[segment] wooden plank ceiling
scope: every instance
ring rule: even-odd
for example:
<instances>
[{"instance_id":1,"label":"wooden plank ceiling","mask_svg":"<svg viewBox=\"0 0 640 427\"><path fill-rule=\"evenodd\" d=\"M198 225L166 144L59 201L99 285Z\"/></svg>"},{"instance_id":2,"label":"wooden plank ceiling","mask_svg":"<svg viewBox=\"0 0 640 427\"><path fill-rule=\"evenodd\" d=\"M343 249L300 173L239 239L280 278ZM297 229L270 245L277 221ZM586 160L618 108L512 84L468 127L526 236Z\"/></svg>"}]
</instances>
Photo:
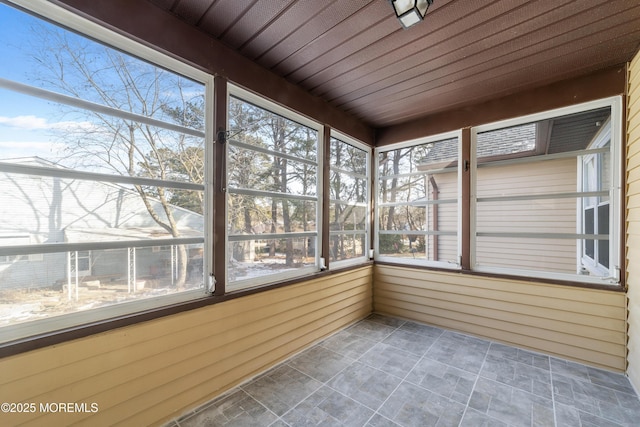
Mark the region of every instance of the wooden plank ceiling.
<instances>
[{"instance_id":1,"label":"wooden plank ceiling","mask_svg":"<svg viewBox=\"0 0 640 427\"><path fill-rule=\"evenodd\" d=\"M424 21L405 31L397 20L388 0L148 0L205 32L250 59L374 127L381 128L431 114L463 107L556 81L581 75L629 61L640 45L640 2L636 0L499 0L489 1L467 0L435 0Z\"/></svg>"}]
</instances>

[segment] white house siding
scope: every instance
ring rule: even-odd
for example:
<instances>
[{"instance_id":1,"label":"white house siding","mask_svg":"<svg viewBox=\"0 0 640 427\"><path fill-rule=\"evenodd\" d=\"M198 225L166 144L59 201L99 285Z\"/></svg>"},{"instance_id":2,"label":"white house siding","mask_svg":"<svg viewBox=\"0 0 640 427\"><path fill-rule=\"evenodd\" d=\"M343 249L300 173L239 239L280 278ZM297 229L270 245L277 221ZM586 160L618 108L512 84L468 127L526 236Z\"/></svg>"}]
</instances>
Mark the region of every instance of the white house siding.
<instances>
[{"instance_id":1,"label":"white house siding","mask_svg":"<svg viewBox=\"0 0 640 427\"><path fill-rule=\"evenodd\" d=\"M8 289L19 288L28 290L39 287L46 286L57 288L62 286L61 280L66 277L67 265L67 253L53 253L49 254L38 254L35 256L23 255L14 260L0 264L0 289Z\"/></svg>"},{"instance_id":2,"label":"white house siding","mask_svg":"<svg viewBox=\"0 0 640 427\"><path fill-rule=\"evenodd\" d=\"M628 375L636 390L640 390L640 54L637 54L631 63L629 69L628 107L627 116L627 172L626 195L627 210L626 215L626 268L628 292Z\"/></svg>"},{"instance_id":3,"label":"white house siding","mask_svg":"<svg viewBox=\"0 0 640 427\"><path fill-rule=\"evenodd\" d=\"M16 244L15 239L7 239L11 236L21 236L22 244L71 243L81 242L130 240L158 238L171 238L170 234L158 226L148 213L139 195L132 190L118 185L82 180L32 176L9 173L0 173L0 217L4 219L0 224L0 245ZM67 253L55 253L32 256L21 256L10 261L0 262L0 287L4 289L20 287L24 288L56 286L67 277ZM92 271L91 275L126 275L126 249L116 251L100 251L102 266L95 263L96 271ZM204 227L202 216L184 209L174 208L173 213L179 226L190 233L202 235ZM153 267L144 261L157 262L158 255L146 256L150 249L141 249L137 259L140 273L148 275ZM151 200L152 205L162 218L166 218L158 200ZM51 165L35 159L36 164L51 167ZM108 264L114 266L115 270L104 270Z\"/></svg>"}]
</instances>

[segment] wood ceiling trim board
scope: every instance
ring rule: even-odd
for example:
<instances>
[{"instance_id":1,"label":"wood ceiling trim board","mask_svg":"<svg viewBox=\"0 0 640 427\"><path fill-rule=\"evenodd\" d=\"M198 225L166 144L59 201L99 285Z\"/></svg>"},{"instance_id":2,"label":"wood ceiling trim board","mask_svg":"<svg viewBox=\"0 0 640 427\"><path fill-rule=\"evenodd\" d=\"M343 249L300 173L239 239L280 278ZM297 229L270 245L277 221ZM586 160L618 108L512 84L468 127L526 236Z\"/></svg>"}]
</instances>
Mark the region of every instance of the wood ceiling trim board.
<instances>
[{"instance_id":1,"label":"wood ceiling trim board","mask_svg":"<svg viewBox=\"0 0 640 427\"><path fill-rule=\"evenodd\" d=\"M494 2L478 11L471 11L465 16L461 17L455 13L460 7L442 7L433 12L428 14L430 20L424 21L422 26L417 26L410 29L396 32L372 45L345 58L343 63L328 67L300 82L314 94L322 96L330 90L340 86L348 85L362 77L368 75L389 63L397 63L408 57L421 54L427 40L431 40L435 43L457 36L461 29L477 26L480 22L485 22L497 14L501 15L507 7L516 8L523 4L520 0L504 0ZM456 4L451 2L447 5Z\"/></svg>"},{"instance_id":2,"label":"wood ceiling trim board","mask_svg":"<svg viewBox=\"0 0 640 427\"><path fill-rule=\"evenodd\" d=\"M395 53L401 57L419 52L418 48L406 49L406 46L423 46L417 41L424 40L427 35L426 27L417 26L404 31L392 14L388 19L396 25L396 30L383 37L378 38L374 43L359 50L342 55L342 60L331 65L325 65L318 63L316 69L309 70L309 74L299 83L312 92L318 87L336 77L369 64L378 64L381 60L392 60L391 54ZM455 4L455 0L450 0L435 11L428 13L434 26L439 22L446 21L446 25L441 23L440 27L446 27L451 20L455 19L455 14L450 11L455 8L447 6ZM406 52L401 54L396 52L397 45L405 46Z\"/></svg>"},{"instance_id":3,"label":"wood ceiling trim board","mask_svg":"<svg viewBox=\"0 0 640 427\"><path fill-rule=\"evenodd\" d=\"M531 36L530 32L540 28L541 21L549 18L544 13L524 23L510 26L488 36L482 40L477 40L485 29L481 28L478 33L469 31L457 39L475 40L463 46L457 43L452 47L450 42L442 42L429 47L422 55L408 58L398 63L381 68L375 73L346 86L349 89L334 89L328 92L323 97L339 105L351 102L394 85L409 81L417 77L434 79L438 77L437 70L442 69L457 62L474 58L488 58L499 57L505 53L495 54L489 57L489 52L495 49L507 50L519 41L521 45L535 45L537 39ZM567 6L560 9L553 14L562 13L562 18L569 18L575 12L575 8ZM587 5L597 3L601 0L591 0L583 3ZM493 21L487 24L492 28L498 28ZM514 32L518 34L517 38L512 37ZM504 20L510 20L508 15ZM437 73L433 77L431 73ZM363 86L371 80L372 82Z\"/></svg>"},{"instance_id":4,"label":"wood ceiling trim board","mask_svg":"<svg viewBox=\"0 0 640 427\"><path fill-rule=\"evenodd\" d=\"M311 19L334 2L335 0L324 1L310 0L296 0L277 17L279 18L263 29L259 37L253 38L241 47L240 53L260 63L260 59L280 42L285 39L294 31L304 25ZM304 17L301 21L300 17Z\"/></svg>"},{"instance_id":5,"label":"wood ceiling trim board","mask_svg":"<svg viewBox=\"0 0 640 427\"><path fill-rule=\"evenodd\" d=\"M471 105L488 102L495 98L505 97L518 92L518 88L524 91L535 89L538 85L534 84L532 86L513 88L504 88L500 83L486 86L491 92L482 92L474 94L470 94L466 91L462 91L447 95L437 96L424 100L420 103L408 107L404 115L391 117L387 115L379 117L373 117L366 112L365 116L371 125L384 127L397 125L419 119L423 117L442 113L442 112L466 108ZM561 78L576 78L581 76L583 69L580 73L566 74L561 76ZM586 72L596 72L603 68L592 69ZM556 79L552 79L542 82L544 84ZM437 108L427 108L432 105L437 105ZM353 115L361 120L365 120L361 117Z\"/></svg>"},{"instance_id":6,"label":"wood ceiling trim board","mask_svg":"<svg viewBox=\"0 0 640 427\"><path fill-rule=\"evenodd\" d=\"M126 0L112 0L106 8L120 7L118 22L128 25L132 34L201 66L233 79L244 86L308 114L318 114L324 118L340 112L331 108L332 114L323 114L321 105L338 107L379 126L478 102L545 84L557 79L576 76L628 60L631 51L637 51L640 36L631 23L640 21L640 3L636 0L611 0L603 4L590 0L533 1L511 0L492 0L472 11L473 3L462 0L437 0L430 9L427 21L408 30L402 30L386 0L362 0L356 5L345 0L256 0L132 0L132 8ZM186 15L182 22L192 22L200 12L197 47L183 37L186 32L181 25L160 25L143 14L133 15L142 3L169 11L172 16ZM272 67L273 75L237 54L232 55L210 45L216 40L202 37L210 27L225 46L260 48L257 63ZM88 11L104 8L89 0L51 0L77 4ZM302 97L303 88L324 99ZM277 74L300 84L294 90ZM362 24L356 19L366 16L367 22ZM631 34L626 38L622 36L625 31Z\"/></svg>"},{"instance_id":7,"label":"wood ceiling trim board","mask_svg":"<svg viewBox=\"0 0 640 427\"><path fill-rule=\"evenodd\" d=\"M229 79L233 82L294 110L321 123L329 125L368 144L373 144L373 131L368 125L352 116L331 106L322 99L311 95L298 86L265 69L214 39L165 10L159 9L147 0L111 0L107 2L101 2L82 0L55 0L56 3L90 17L95 21L115 30L171 56L180 58L187 63L215 75ZM158 31L158 28L170 28L172 31Z\"/></svg>"},{"instance_id":8,"label":"wood ceiling trim board","mask_svg":"<svg viewBox=\"0 0 640 427\"><path fill-rule=\"evenodd\" d=\"M253 6L249 8L238 18L234 21L233 26L229 28L221 39L226 44L238 50L248 43L254 38L259 36L262 32L266 28L278 19L278 18L289 5L281 0L257 0Z\"/></svg>"},{"instance_id":9,"label":"wood ceiling trim board","mask_svg":"<svg viewBox=\"0 0 640 427\"><path fill-rule=\"evenodd\" d=\"M556 39L552 39L543 44L539 44L535 49L542 49L534 55L525 55L516 60L504 60L502 64L495 59L485 63L492 66L488 69L466 69L453 73L447 74L438 79L441 84L437 85L435 81L406 88L402 85L396 85L382 91L341 106L348 112L353 112L364 106L371 104L371 100L383 97L388 102L382 107L375 107L367 112L374 115L377 111L390 109L395 110L415 97L422 97L422 93L428 93L430 97L436 96L444 89L453 85L469 87L475 84L484 84L483 76L500 71L504 75L522 70L520 82L530 80L531 74L543 74L540 68L543 64L554 64L563 61L566 56L581 51L581 56L577 58L575 63L565 63L569 67L575 68L581 61L587 64L595 60L594 46L602 48L603 44L609 42L616 46L615 40L624 40L615 37L619 30L626 32L637 31L637 20L634 16L626 15L630 21L611 29L603 22L605 30L591 34L589 28L582 28L575 31L582 33L586 32L589 36L580 36L585 41L577 51L575 43L568 41L561 44L555 44ZM640 7L636 14L640 19Z\"/></svg>"},{"instance_id":10,"label":"wood ceiling trim board","mask_svg":"<svg viewBox=\"0 0 640 427\"><path fill-rule=\"evenodd\" d=\"M311 60L291 73L287 77L291 80L301 84L312 75L329 67L338 67L342 64L346 64L350 62L348 58L355 52L359 51L369 46L369 41L388 37L393 33L399 31L398 24L395 19L391 20L386 17L371 25L356 36L331 49ZM349 68L354 68L350 64Z\"/></svg>"},{"instance_id":11,"label":"wood ceiling trim board","mask_svg":"<svg viewBox=\"0 0 640 427\"><path fill-rule=\"evenodd\" d=\"M209 5L204 11L201 15L197 22L195 24L196 27L200 27L201 24L203 20L207 15L214 7L218 2L220 0L212 0Z\"/></svg>"},{"instance_id":12,"label":"wood ceiling trim board","mask_svg":"<svg viewBox=\"0 0 640 427\"><path fill-rule=\"evenodd\" d=\"M181 0L150 0L152 3L161 8L167 10L172 10L173 8L174 3L176 3L180 1Z\"/></svg>"},{"instance_id":13,"label":"wood ceiling trim board","mask_svg":"<svg viewBox=\"0 0 640 427\"><path fill-rule=\"evenodd\" d=\"M617 58L620 54L620 40L604 41L599 47L600 51L606 53L608 60L603 64L602 58L597 58L597 53L592 46L586 46L581 49L580 55L574 55L575 60L570 63L566 63L565 56L574 54L572 45L565 45L546 52L549 56L525 57L519 60L489 70L464 72L464 74L451 73L452 81L446 77L441 79L441 84L437 86L430 84L403 90L397 89L397 94L387 93L379 93L362 100L342 105L333 104L349 112L360 115L365 111L369 115L377 114L386 110L397 111L415 99L421 99L429 97L433 103L433 98L443 93L456 91L473 86L484 86L487 79L495 78L496 74L507 75L514 73L519 73L518 83L522 86L529 85L534 75L545 76L550 74L543 67L563 62L569 69L571 74L582 67L586 68L593 63L602 64L608 67L620 62ZM625 51L627 55L631 54L630 46L633 46L633 39L628 37ZM629 22L624 30L633 31L636 26L634 22ZM385 104L380 108L375 104L378 99L385 99ZM519 86L515 85L509 87L517 90ZM593 38L599 37L596 33ZM560 73L560 69L554 72ZM394 90L393 86L389 91Z\"/></svg>"},{"instance_id":14,"label":"wood ceiling trim board","mask_svg":"<svg viewBox=\"0 0 640 427\"><path fill-rule=\"evenodd\" d=\"M447 77L454 65L458 68L470 68L469 61L476 61L493 62L497 59L509 53L517 53L526 48L530 50L538 50L538 45L544 40L558 40L557 33L574 30L592 31L586 27L600 18L595 11L580 12L584 15L581 20L585 25L576 25L568 26L566 20L549 24L546 28L539 25L537 30L532 33L523 33L517 38L510 37L508 31L501 34L499 39L490 38L490 44L480 44L474 43L461 50L448 49L452 51L430 61L423 61L420 68L410 67L420 60L411 58L398 64L398 68L404 70L394 76L391 67L386 67L386 75L391 80L380 80L376 86L380 91L392 85L405 82L404 87L416 86L415 77L418 81ZM374 78L368 75L345 86L353 88L358 86L358 81L362 82ZM446 43L426 50L423 57L432 57L431 52L440 47L446 49ZM358 97L352 97L345 93L344 98L339 100L336 105L357 99ZM335 101L335 96L328 93L322 93L323 97L331 101ZM563 16L570 21L577 21L575 17ZM469 34L468 39L474 40L478 36ZM591 17L591 22L586 22L587 14ZM340 88L331 92L335 93L344 88ZM358 95L361 99L365 90ZM455 63L460 60L462 64Z\"/></svg>"},{"instance_id":15,"label":"wood ceiling trim board","mask_svg":"<svg viewBox=\"0 0 640 427\"><path fill-rule=\"evenodd\" d=\"M214 0L180 0L180 2L172 9L174 13L181 17L184 20L191 25L196 25L203 15L213 4Z\"/></svg>"},{"instance_id":16,"label":"wood ceiling trim board","mask_svg":"<svg viewBox=\"0 0 640 427\"><path fill-rule=\"evenodd\" d=\"M513 91L525 89L533 84L537 85L561 78L566 78L619 64L621 50L627 55L631 55L634 37L640 36L640 31L636 30L635 33L628 35L626 47L621 48L619 41L615 42L615 49L610 43L595 47L587 47L577 52L570 52L551 61L546 61L534 69L524 66L519 70L498 75L484 74L473 81L468 79L456 86L444 86L439 90L433 90L416 97L405 97L404 101L397 104L391 103L386 106L393 115L394 109L403 108L416 99L428 100L429 105L446 103L440 100L440 95L450 92L449 98L454 97L463 97L472 98L477 88L478 97L483 96L485 100L495 95L497 91ZM366 115L375 115L373 111L367 110ZM490 81L496 81L495 87L490 86ZM585 58L585 50L590 57ZM485 79L485 75L491 77ZM416 112L420 114L420 109Z\"/></svg>"},{"instance_id":17,"label":"wood ceiling trim board","mask_svg":"<svg viewBox=\"0 0 640 427\"><path fill-rule=\"evenodd\" d=\"M258 0L217 0L203 15L199 22L199 27L204 31L210 34L214 37L220 40L234 25L239 20L247 13Z\"/></svg>"},{"instance_id":18,"label":"wood ceiling trim board","mask_svg":"<svg viewBox=\"0 0 640 427\"><path fill-rule=\"evenodd\" d=\"M568 80L563 80L547 85L501 97L495 98L489 101L468 105L462 108L450 109L399 124L376 129L376 145L381 146L445 132L457 129L489 123L603 98L620 94L625 90L626 75L624 67L614 67Z\"/></svg>"},{"instance_id":19,"label":"wood ceiling trim board","mask_svg":"<svg viewBox=\"0 0 640 427\"><path fill-rule=\"evenodd\" d=\"M268 68L272 69L291 56L303 49L314 41L323 37L331 37L329 34L334 32L341 23L348 23L353 20L353 16L370 2L370 0L336 0L332 5L332 9L328 6L304 25L295 30L284 39L279 42L261 58L261 63ZM341 13L336 13L333 7L338 8ZM318 54L323 51L316 50Z\"/></svg>"},{"instance_id":20,"label":"wood ceiling trim board","mask_svg":"<svg viewBox=\"0 0 640 427\"><path fill-rule=\"evenodd\" d=\"M421 99L416 98L402 106L395 108L403 108L404 114L394 114L391 110L377 114L367 111L354 114L357 118L361 115L367 117L373 123L382 123L388 126L408 121L427 115L488 101L495 97L503 97L521 91L525 91L551 83L550 80L575 78L588 73L592 73L612 66L612 62L617 60L616 53L607 47L601 47L598 56L602 57L602 62L596 63L589 67L583 67L577 64L574 69L569 70L567 64L575 64L577 59L581 56L579 52L565 57L560 65L549 65L549 74L552 78L545 78L545 73L539 73L540 78L532 80L525 86L519 83L523 81L521 72L516 71L508 75L501 75L484 81L480 84L472 85L449 92L438 94L430 94ZM436 105L437 109L430 109L427 107ZM640 30L636 32L636 37L640 35Z\"/></svg>"},{"instance_id":21,"label":"wood ceiling trim board","mask_svg":"<svg viewBox=\"0 0 640 427\"><path fill-rule=\"evenodd\" d=\"M382 36L387 34L387 32L380 34L370 31L382 21L393 23L393 31L397 30L397 22L388 20L388 12L389 4L382 2L370 2L348 18L344 20L330 30L320 35L282 61L273 68L276 72L283 73L285 77L290 78L304 68L311 62L320 60L325 62L334 63L342 59L345 55L336 55L334 61L327 57L328 54L338 50L345 50L344 45L356 45L360 47L351 49L358 50L370 44Z\"/></svg>"}]
</instances>

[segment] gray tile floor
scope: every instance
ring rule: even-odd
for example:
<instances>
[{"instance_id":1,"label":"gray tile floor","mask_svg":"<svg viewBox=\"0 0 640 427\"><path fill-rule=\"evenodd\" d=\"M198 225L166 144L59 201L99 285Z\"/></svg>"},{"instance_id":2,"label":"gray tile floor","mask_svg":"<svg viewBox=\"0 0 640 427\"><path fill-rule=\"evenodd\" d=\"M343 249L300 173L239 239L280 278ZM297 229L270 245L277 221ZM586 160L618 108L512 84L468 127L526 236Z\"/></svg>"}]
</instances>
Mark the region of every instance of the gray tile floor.
<instances>
[{"instance_id":1,"label":"gray tile floor","mask_svg":"<svg viewBox=\"0 0 640 427\"><path fill-rule=\"evenodd\" d=\"M169 427L220 426L364 426L371 427L404 426L582 426L640 426L640 402L627 378L622 375L414 322L373 314L366 319L336 334L220 397L171 422Z\"/></svg>"}]
</instances>

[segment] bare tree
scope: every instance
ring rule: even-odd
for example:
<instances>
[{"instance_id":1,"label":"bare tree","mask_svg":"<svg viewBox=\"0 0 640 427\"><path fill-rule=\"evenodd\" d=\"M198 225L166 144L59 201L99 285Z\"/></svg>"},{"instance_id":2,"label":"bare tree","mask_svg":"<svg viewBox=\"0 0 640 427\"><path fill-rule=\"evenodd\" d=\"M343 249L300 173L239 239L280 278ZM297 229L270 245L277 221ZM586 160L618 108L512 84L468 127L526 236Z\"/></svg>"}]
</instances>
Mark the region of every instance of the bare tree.
<instances>
[{"instance_id":1,"label":"bare tree","mask_svg":"<svg viewBox=\"0 0 640 427\"><path fill-rule=\"evenodd\" d=\"M38 25L33 31L42 42L35 45L33 58L37 64L35 78L42 87L120 110L200 130L204 127L203 109L204 105L202 90L197 91L197 85L182 77L113 49L64 31ZM148 177L163 180L177 179L197 183L204 182L204 146L201 138L98 112L61 106L61 114L76 120L81 120L92 125L66 130L64 137L68 152L68 159L75 160L77 166L135 177ZM178 191L157 187L134 185L135 189L153 221L173 237L182 237L174 213L175 204L201 213L203 209L203 193ZM186 282L188 254L185 245L178 245L178 263L177 286L182 287Z\"/></svg>"},{"instance_id":2,"label":"bare tree","mask_svg":"<svg viewBox=\"0 0 640 427\"><path fill-rule=\"evenodd\" d=\"M228 173L230 186L283 194L284 197L258 196L243 196L239 194L232 194L229 209L231 216L230 226L233 232L256 233L267 231L271 233L288 233L300 230L307 230L309 218L305 202L286 197L287 194L307 194L315 191L316 172L313 166L276 154L281 153L307 159L315 158L317 147L317 132L272 112L232 97L230 102L229 119L231 131L240 142L262 148L269 151L252 150L230 143ZM285 266L294 266L294 239L286 238L282 244L277 239L269 242L269 257L275 257L277 249L285 252ZM303 254L307 253L303 245Z\"/></svg>"}]
</instances>

